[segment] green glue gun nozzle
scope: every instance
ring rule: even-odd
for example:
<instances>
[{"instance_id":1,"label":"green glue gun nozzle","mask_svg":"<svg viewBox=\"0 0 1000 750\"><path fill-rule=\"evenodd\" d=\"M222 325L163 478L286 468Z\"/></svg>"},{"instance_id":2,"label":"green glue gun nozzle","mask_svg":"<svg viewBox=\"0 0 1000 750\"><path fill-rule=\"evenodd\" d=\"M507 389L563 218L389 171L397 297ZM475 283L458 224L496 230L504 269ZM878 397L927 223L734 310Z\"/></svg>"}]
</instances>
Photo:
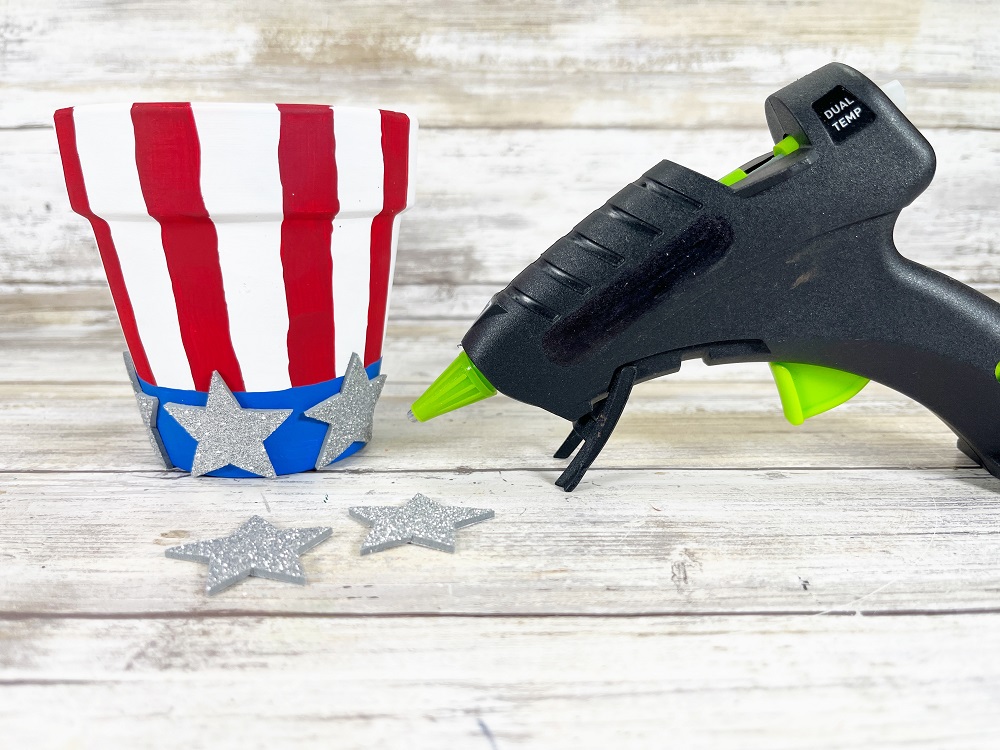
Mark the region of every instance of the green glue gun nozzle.
<instances>
[{"instance_id":1,"label":"green glue gun nozzle","mask_svg":"<svg viewBox=\"0 0 1000 750\"><path fill-rule=\"evenodd\" d=\"M412 421L424 422L441 415L495 395L497 391L472 362L467 354L463 351L412 405L408 415Z\"/></svg>"}]
</instances>

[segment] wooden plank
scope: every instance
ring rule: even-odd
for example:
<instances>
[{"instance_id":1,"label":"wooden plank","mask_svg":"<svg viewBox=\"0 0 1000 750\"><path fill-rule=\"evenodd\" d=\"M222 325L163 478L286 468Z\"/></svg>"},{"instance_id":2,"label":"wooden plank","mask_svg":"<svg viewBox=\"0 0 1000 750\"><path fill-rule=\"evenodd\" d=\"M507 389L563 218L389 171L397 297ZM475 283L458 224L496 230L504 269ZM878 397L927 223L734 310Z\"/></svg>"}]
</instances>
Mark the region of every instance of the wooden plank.
<instances>
[{"instance_id":1,"label":"wooden plank","mask_svg":"<svg viewBox=\"0 0 1000 750\"><path fill-rule=\"evenodd\" d=\"M754 131L721 130L651 131L597 130L544 131L424 130L420 136L420 158L416 181L417 205L402 218L393 307L404 314L425 317L449 314L454 307L470 317L482 309L488 297L591 211L666 156L707 174L720 175L771 146L761 117ZM0 278L8 285L103 283L103 276L88 223L69 209L52 131L0 131L0 228ZM1000 229L1000 213L994 210L1000 199L1000 132L934 130L927 134L938 152L938 173L929 190L901 215L895 239L903 254L978 286L995 289L1000 283L994 248ZM469 284L483 287L467 301L455 300L454 287Z\"/></svg>"},{"instance_id":2,"label":"wooden plank","mask_svg":"<svg viewBox=\"0 0 1000 750\"><path fill-rule=\"evenodd\" d=\"M164 620L106 621L33 619L0 624L8 650L0 656L4 700L0 705L0 729L10 746L39 748L170 747L504 748L659 747L668 733L671 745L722 750L865 747L948 750L995 747L1000 740L994 709L1000 694L1000 615L972 617L809 618L471 619L225 619L194 617Z\"/></svg>"},{"instance_id":3,"label":"wooden plank","mask_svg":"<svg viewBox=\"0 0 1000 750\"><path fill-rule=\"evenodd\" d=\"M94 0L13 0L5 5L0 50L0 127L47 124L55 107L104 100L189 100L314 101L411 106L429 126L599 126L684 127L739 126L758 122L763 99L782 85L834 59L854 65L877 80L906 79L913 118L921 125L995 127L1000 109L1000 62L989 17L997 11L991 2L935 0L843 0L834 7L813 0L693 3L630 0L626 2L463 3L457 0L339 1L334 8L320 0L294 0L284 3L164 0L134 4Z\"/></svg>"},{"instance_id":4,"label":"wooden plank","mask_svg":"<svg viewBox=\"0 0 1000 750\"><path fill-rule=\"evenodd\" d=\"M225 613L250 617L262 613L393 614L600 614L851 613L996 611L1000 577L1000 514L995 479L979 471L595 470L578 492L569 496L551 485L555 473L527 468L515 471L411 471L371 475L310 473L278 480L197 480L173 474L35 473L3 474L0 488L4 522L0 527L0 611L11 617L76 614L150 616L167 613ZM249 580L210 598L204 595L205 566L164 557L166 547L227 534L255 513L280 526L332 526L333 538L304 557L309 585L298 587L262 579ZM409 545L362 558L358 552L367 529L347 515L348 506L400 504L419 491L444 503L493 508L497 518L459 531L455 555Z\"/></svg>"},{"instance_id":5,"label":"wooden plank","mask_svg":"<svg viewBox=\"0 0 1000 750\"><path fill-rule=\"evenodd\" d=\"M849 403L798 428L786 424L766 365L755 363L710 368L691 360L676 374L638 386L620 426L596 465L606 468L816 467L970 467L970 462L954 448L954 437L943 424L921 406L875 383ZM116 470L153 472L158 465L144 437L121 360L123 345L112 311L88 309L95 297L105 298L104 290L86 289L73 292L46 291L0 296L0 342L6 357L0 376L0 471ZM420 470L561 469L565 463L550 457L569 429L566 421L501 396L417 426L404 417L410 404L453 357L467 322L444 320L396 320L389 325L384 367L390 378L376 413L376 439L370 447L337 469L358 472Z\"/></svg>"},{"instance_id":6,"label":"wooden plank","mask_svg":"<svg viewBox=\"0 0 1000 750\"><path fill-rule=\"evenodd\" d=\"M0 291L0 349L5 355L0 361L0 383L62 383L69 382L122 384L121 354L125 346L106 286L53 287L31 284L6 293ZM464 334L496 288L483 285L442 286L408 285L395 288L385 346L386 366L393 384L407 383L419 388L427 385L453 359ZM686 361L682 369L668 378L668 384L682 379L700 383L709 380L771 382L767 367L759 363L736 364L706 368L698 361ZM1000 300L1000 289L985 290L993 300Z\"/></svg>"},{"instance_id":7,"label":"wooden plank","mask_svg":"<svg viewBox=\"0 0 1000 750\"><path fill-rule=\"evenodd\" d=\"M971 465L954 447L954 437L941 422L915 402L874 383L851 402L796 429L785 423L767 367L759 362L710 368L691 360L676 374L639 386L617 432L597 464L606 468L671 467L951 467ZM0 342L6 358L0 373L0 470L156 470L156 461L145 440L120 356L124 348L113 311L89 307L107 296L103 289L86 288L68 292L43 290L0 296ZM501 396L418 426L405 418L406 409L453 357L468 321L395 319L389 324L384 367L390 378L376 413L376 440L369 449L342 465L344 470L365 472L429 469L561 469L564 463L550 456L569 428L566 421Z\"/></svg>"},{"instance_id":8,"label":"wooden plank","mask_svg":"<svg viewBox=\"0 0 1000 750\"><path fill-rule=\"evenodd\" d=\"M603 468L870 468L969 467L972 463L955 448L955 436L927 410L884 387L873 385L847 405L796 428L785 422L774 385L766 381L745 382L716 379L698 383L670 378L638 387L617 430L595 466ZM561 471L567 463L551 457L570 429L569 423L548 413L501 396L423 424L410 424L405 412L431 378L419 383L389 383L376 410L375 439L365 451L329 470L335 472L522 469ZM159 466L144 434L128 383L123 374L116 384L54 383L6 384L0 392L0 471L157 471Z\"/></svg>"},{"instance_id":9,"label":"wooden plank","mask_svg":"<svg viewBox=\"0 0 1000 750\"><path fill-rule=\"evenodd\" d=\"M896 228L903 253L1000 296L994 252L1000 165L1000 59L982 1L766 2L471 4L445 1L228 3L13 0L0 9L0 512L0 743L34 748L167 746L650 747L669 743L708 748L842 747L993 748L1000 738L994 716L1000 693L1000 517L995 480L960 456L947 429L918 406L880 386L797 430L784 424L764 366L686 367L676 375L641 387L599 465L572 496L551 486L562 463L548 458L567 426L554 417L499 397L420 427L404 421L405 407L454 354L454 345L490 294L589 211L664 155L715 175L770 147L761 115L763 97L785 81L834 58L908 85L910 113L939 151L939 177ZM365 452L332 470L275 480L201 480L155 470L120 365L121 340L88 227L68 209L49 122L55 106L110 99L314 100L320 95L339 102L410 106L423 120L417 206L404 220L385 364L391 379L377 413L376 440ZM202 594L205 566L164 558L165 547L224 534L256 512L283 526L331 524L334 537L305 556L306 588L253 578L211 599ZM363 558L357 552L366 530L345 513L349 505L400 503L419 490L447 503L493 507L498 517L460 532L455 556L410 546Z\"/></svg>"}]
</instances>

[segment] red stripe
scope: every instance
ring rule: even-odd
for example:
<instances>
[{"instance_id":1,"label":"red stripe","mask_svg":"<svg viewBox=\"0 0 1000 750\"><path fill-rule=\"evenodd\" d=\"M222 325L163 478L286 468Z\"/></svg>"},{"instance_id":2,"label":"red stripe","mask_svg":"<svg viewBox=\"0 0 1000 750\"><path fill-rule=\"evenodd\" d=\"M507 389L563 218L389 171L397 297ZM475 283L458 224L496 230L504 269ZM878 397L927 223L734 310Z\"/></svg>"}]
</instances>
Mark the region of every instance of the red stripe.
<instances>
[{"instance_id":1,"label":"red stripe","mask_svg":"<svg viewBox=\"0 0 1000 750\"><path fill-rule=\"evenodd\" d=\"M128 349L132 357L138 376L148 383L155 385L155 380L136 325L135 316L124 280L118 256L108 223L92 212L89 202L77 146L75 125L72 108L57 110L54 116L56 131L67 189L72 209L89 220L94 232L112 295Z\"/></svg>"},{"instance_id":2,"label":"red stripe","mask_svg":"<svg viewBox=\"0 0 1000 750\"><path fill-rule=\"evenodd\" d=\"M136 141L136 160L140 182L148 213L160 223L163 248L176 303L181 335L196 389L207 392L213 370L218 370L233 391L244 391L242 373L232 345L215 228L205 207L200 189L200 148L193 111L188 103L134 104L131 111Z\"/></svg>"},{"instance_id":3,"label":"red stripe","mask_svg":"<svg viewBox=\"0 0 1000 750\"><path fill-rule=\"evenodd\" d=\"M335 378L333 273L331 247L333 220L339 210L333 122L334 113L329 107L310 105L278 105L281 118L278 152L284 215L281 231L281 252L289 320L287 340L291 386L307 385Z\"/></svg>"},{"instance_id":4,"label":"red stripe","mask_svg":"<svg viewBox=\"0 0 1000 750\"><path fill-rule=\"evenodd\" d=\"M382 143L384 177L383 210L373 219L371 235L371 263L369 304L364 363L366 367L380 358L385 325L386 307L390 282L391 248L392 229L395 216L405 208L407 191L409 146L409 118L401 113L381 111Z\"/></svg>"}]
</instances>

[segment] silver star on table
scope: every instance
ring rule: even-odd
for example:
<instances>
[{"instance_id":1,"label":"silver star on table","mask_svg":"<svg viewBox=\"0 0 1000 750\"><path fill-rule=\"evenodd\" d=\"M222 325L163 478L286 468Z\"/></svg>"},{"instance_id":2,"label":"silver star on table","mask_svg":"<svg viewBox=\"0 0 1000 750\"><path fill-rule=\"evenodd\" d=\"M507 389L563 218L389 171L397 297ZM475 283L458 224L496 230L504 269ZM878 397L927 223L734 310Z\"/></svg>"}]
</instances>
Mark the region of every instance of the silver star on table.
<instances>
[{"instance_id":1,"label":"silver star on table","mask_svg":"<svg viewBox=\"0 0 1000 750\"><path fill-rule=\"evenodd\" d=\"M146 394L142 391L134 365L133 360L129 352L125 351L123 355L128 376L131 383L143 423L150 443L162 461L166 469L173 469L174 466L168 455L157 427L157 411L159 402L157 398Z\"/></svg>"},{"instance_id":2,"label":"silver star on table","mask_svg":"<svg viewBox=\"0 0 1000 750\"><path fill-rule=\"evenodd\" d=\"M292 414L292 410L271 410L242 408L218 372L213 372L206 407L167 403L163 408L198 442L191 470L192 476L199 476L229 465L272 479L276 474L262 441L271 434Z\"/></svg>"},{"instance_id":3,"label":"silver star on table","mask_svg":"<svg viewBox=\"0 0 1000 750\"><path fill-rule=\"evenodd\" d=\"M442 505L418 493L403 506L358 506L349 508L349 514L354 518L370 526L371 530L365 538L360 551L363 555L410 543L448 552L455 552L455 530L493 518L494 510Z\"/></svg>"},{"instance_id":4,"label":"silver star on table","mask_svg":"<svg viewBox=\"0 0 1000 750\"><path fill-rule=\"evenodd\" d=\"M299 556L331 536L331 527L278 529L260 516L253 516L229 536L195 542L167 549L164 554L169 558L208 563L208 577L205 590L208 595L214 594L249 576L254 576L304 585L305 577Z\"/></svg>"},{"instance_id":5,"label":"silver star on table","mask_svg":"<svg viewBox=\"0 0 1000 750\"><path fill-rule=\"evenodd\" d=\"M374 410L387 376L381 375L369 380L361 359L357 353L352 353L339 393L334 395L305 411L305 416L327 423L329 426L315 465L317 470L328 465L355 442L370 442L372 435Z\"/></svg>"}]
</instances>

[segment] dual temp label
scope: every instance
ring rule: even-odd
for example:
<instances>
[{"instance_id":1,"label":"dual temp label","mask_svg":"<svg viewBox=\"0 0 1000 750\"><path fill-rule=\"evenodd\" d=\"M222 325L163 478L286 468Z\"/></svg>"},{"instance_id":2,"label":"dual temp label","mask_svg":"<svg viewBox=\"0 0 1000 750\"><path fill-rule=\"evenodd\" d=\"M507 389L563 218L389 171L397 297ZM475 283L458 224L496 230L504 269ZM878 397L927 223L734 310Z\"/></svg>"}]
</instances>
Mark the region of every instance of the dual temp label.
<instances>
[{"instance_id":1,"label":"dual temp label","mask_svg":"<svg viewBox=\"0 0 1000 750\"><path fill-rule=\"evenodd\" d=\"M812 107L834 142L841 142L858 132L876 119L875 113L858 98L842 86L838 85L822 97L813 103Z\"/></svg>"}]
</instances>

